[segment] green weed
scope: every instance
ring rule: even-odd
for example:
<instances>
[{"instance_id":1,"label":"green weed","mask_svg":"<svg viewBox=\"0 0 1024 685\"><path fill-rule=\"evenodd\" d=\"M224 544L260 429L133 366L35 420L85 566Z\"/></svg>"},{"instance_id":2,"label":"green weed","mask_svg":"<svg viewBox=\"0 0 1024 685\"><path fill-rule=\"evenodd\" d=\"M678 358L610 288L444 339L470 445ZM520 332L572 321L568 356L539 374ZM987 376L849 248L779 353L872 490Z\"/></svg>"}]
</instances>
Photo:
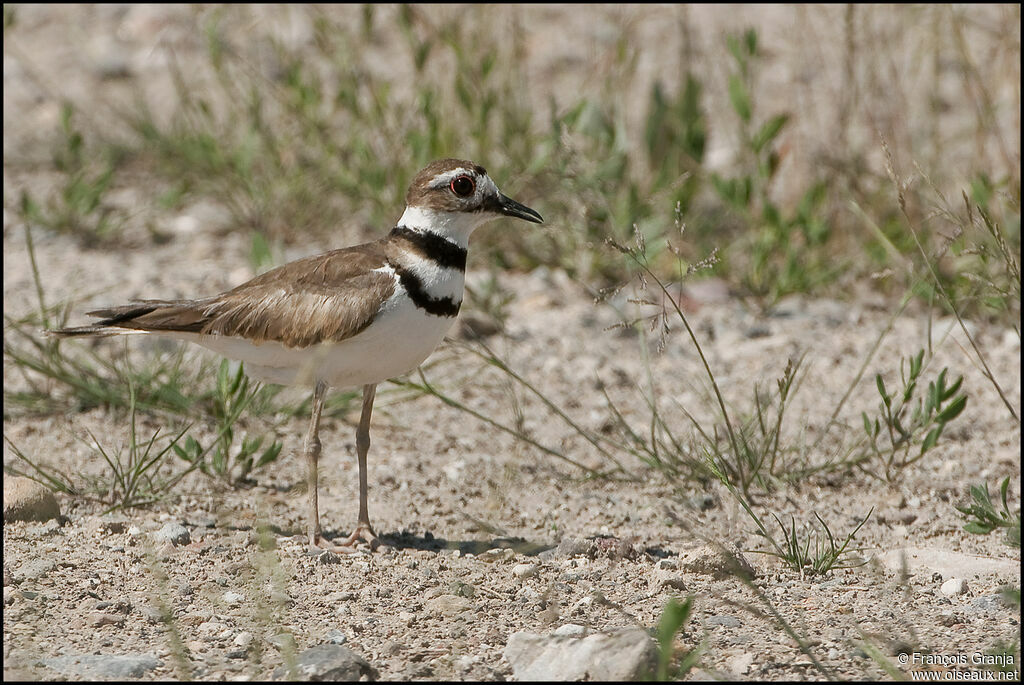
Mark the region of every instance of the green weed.
<instances>
[{"instance_id":1,"label":"green weed","mask_svg":"<svg viewBox=\"0 0 1024 685\"><path fill-rule=\"evenodd\" d=\"M222 359L217 376L216 392L212 399L212 413L217 425L217 437L206 449L191 435L186 437L183 445L175 443L174 450L178 456L205 474L215 476L232 485L245 480L254 469L259 469L275 461L282 448L282 442L274 441L260 452L265 436L243 435L239 446L235 446L235 428L242 414L261 395L258 389L250 390L250 381L244 374L242 364L238 365L235 372L231 373L231 362Z\"/></svg>"},{"instance_id":2,"label":"green weed","mask_svg":"<svg viewBox=\"0 0 1024 685\"><path fill-rule=\"evenodd\" d=\"M658 681L673 681L682 680L699 662L702 650L702 646L689 650L679 650L675 645L676 637L691 618L694 604L694 598L692 595L681 601L671 596L663 609L656 631L656 637L658 644L658 664L654 679Z\"/></svg>"},{"instance_id":3,"label":"green weed","mask_svg":"<svg viewBox=\"0 0 1024 685\"><path fill-rule=\"evenodd\" d=\"M962 413L967 403L967 395L959 392L963 378L959 377L948 386L946 379L947 369L943 369L934 380L930 381L924 399L915 396L922 371L925 351L921 350L908 364L902 358L900 366L901 390L895 394L889 394L881 374L876 374L876 387L881 398L878 415L872 419L866 412L862 413L863 426L869 443L868 449L863 453L858 467L869 475L892 481L906 468L922 459L926 453L936 445L946 425ZM865 463L878 469L866 468Z\"/></svg>"},{"instance_id":4,"label":"green weed","mask_svg":"<svg viewBox=\"0 0 1024 685\"><path fill-rule=\"evenodd\" d=\"M14 466L4 467L11 473L29 478L55 491L74 497L102 502L112 510L146 506L155 503L168 493L189 471L170 473L165 469L167 457L188 428L182 429L177 435L161 437L158 428L149 439L138 440L134 387L130 388L129 433L127 448L122 447L109 451L90 430L91 443L85 443L102 457L108 468L102 475L93 477L73 476L29 458L8 439L8 443L16 457L28 467L27 471ZM157 449L158 438L164 445Z\"/></svg>"},{"instance_id":5,"label":"green weed","mask_svg":"<svg viewBox=\"0 0 1024 685\"><path fill-rule=\"evenodd\" d=\"M1005 540L1008 545L1019 548L1021 540L1021 521L1019 508L1014 514L1010 510L1007 503L1007 494L1010 478L1006 477L1002 482L1000 488L1001 510L996 508L992 501L987 482L979 486L970 486L970 494L973 502L965 506L955 506L969 520L964 526L965 531L976 534L986 535L997 529L1005 529Z\"/></svg>"},{"instance_id":6,"label":"green weed","mask_svg":"<svg viewBox=\"0 0 1024 685\"><path fill-rule=\"evenodd\" d=\"M55 231L75 235L85 246L93 246L116 237L125 219L103 201L111 187L119 156L116 147L100 145L98 150L87 149L83 135L73 124L74 106L66 101L61 107L60 133L52 155L52 163L61 180L59 187L54 195L41 201L24 189L21 194L19 206L21 216L27 223L40 225Z\"/></svg>"}]
</instances>

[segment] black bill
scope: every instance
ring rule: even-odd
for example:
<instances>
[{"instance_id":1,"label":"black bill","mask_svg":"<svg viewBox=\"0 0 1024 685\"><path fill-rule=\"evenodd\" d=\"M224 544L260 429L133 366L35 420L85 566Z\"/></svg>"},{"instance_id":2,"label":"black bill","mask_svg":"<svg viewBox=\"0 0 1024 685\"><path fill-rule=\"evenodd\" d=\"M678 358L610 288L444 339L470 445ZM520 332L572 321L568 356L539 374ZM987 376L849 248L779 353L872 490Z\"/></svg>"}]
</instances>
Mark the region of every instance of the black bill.
<instances>
[{"instance_id":1,"label":"black bill","mask_svg":"<svg viewBox=\"0 0 1024 685\"><path fill-rule=\"evenodd\" d=\"M498 193L497 211L502 214L513 217L520 218L533 223L543 223L542 217L534 210L509 198L503 194Z\"/></svg>"}]
</instances>

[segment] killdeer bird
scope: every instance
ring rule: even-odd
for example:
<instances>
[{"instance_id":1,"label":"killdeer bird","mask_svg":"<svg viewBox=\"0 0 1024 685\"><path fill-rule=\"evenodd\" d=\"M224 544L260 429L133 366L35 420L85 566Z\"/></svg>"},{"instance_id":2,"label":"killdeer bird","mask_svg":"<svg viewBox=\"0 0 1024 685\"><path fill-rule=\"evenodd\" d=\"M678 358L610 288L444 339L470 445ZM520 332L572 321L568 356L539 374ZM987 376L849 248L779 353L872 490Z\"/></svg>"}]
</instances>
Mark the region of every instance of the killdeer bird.
<instances>
[{"instance_id":1,"label":"killdeer bird","mask_svg":"<svg viewBox=\"0 0 1024 685\"><path fill-rule=\"evenodd\" d=\"M311 386L313 390L312 414L303 449L308 469L308 533L309 545L349 553L360 539L374 548L379 544L368 517L367 456L370 443L369 426L377 383L413 370L431 354L453 323L462 303L468 239L480 224L506 215L541 224L540 214L502 194L482 167L467 160L445 159L433 162L415 176L406 195L406 210L389 234L379 240L293 261L218 295L192 300L140 300L87 313L102 320L89 325L51 331L58 337L151 334L192 342L244 363L248 374L270 383ZM338 544L323 539L319 518L317 490L320 417L327 388L363 387L362 412L356 435L359 476L359 511L356 529Z\"/></svg>"}]
</instances>

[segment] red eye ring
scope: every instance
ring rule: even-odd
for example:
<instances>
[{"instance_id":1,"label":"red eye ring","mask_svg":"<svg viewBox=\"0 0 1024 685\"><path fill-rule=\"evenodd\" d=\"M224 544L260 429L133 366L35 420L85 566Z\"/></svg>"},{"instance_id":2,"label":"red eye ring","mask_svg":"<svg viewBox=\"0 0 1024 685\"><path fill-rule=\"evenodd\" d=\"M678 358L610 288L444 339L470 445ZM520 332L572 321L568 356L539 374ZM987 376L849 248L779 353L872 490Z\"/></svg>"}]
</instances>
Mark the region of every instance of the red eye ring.
<instances>
[{"instance_id":1,"label":"red eye ring","mask_svg":"<svg viewBox=\"0 0 1024 685\"><path fill-rule=\"evenodd\" d=\"M460 175L452 180L450 184L450 189L456 196L464 198L471 196L475 190L475 183L472 177L465 175Z\"/></svg>"}]
</instances>

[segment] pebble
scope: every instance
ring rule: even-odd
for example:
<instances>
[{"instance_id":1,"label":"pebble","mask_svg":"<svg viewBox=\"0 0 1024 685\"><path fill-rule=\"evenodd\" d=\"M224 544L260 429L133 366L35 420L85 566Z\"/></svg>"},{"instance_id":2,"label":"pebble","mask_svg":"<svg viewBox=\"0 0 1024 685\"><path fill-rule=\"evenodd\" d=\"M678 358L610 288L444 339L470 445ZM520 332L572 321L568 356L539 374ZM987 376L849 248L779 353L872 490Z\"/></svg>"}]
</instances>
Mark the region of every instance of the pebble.
<instances>
[{"instance_id":1,"label":"pebble","mask_svg":"<svg viewBox=\"0 0 1024 685\"><path fill-rule=\"evenodd\" d=\"M742 624L740 620L730 615L715 615L704 619L704 625L709 626L738 627Z\"/></svg>"},{"instance_id":2,"label":"pebble","mask_svg":"<svg viewBox=\"0 0 1024 685\"><path fill-rule=\"evenodd\" d=\"M536 576L538 572L538 566L535 564L524 563L520 564L517 564L513 567L512 572L515 577L521 579L525 579L531 577Z\"/></svg>"},{"instance_id":3,"label":"pebble","mask_svg":"<svg viewBox=\"0 0 1024 685\"><path fill-rule=\"evenodd\" d=\"M325 642L330 644L341 645L348 641L347 635L338 629L332 629L325 634L324 639Z\"/></svg>"},{"instance_id":4,"label":"pebble","mask_svg":"<svg viewBox=\"0 0 1024 685\"><path fill-rule=\"evenodd\" d=\"M253 642L254 638L252 632L244 631L237 634L233 641L233 644L245 648L249 646Z\"/></svg>"},{"instance_id":5,"label":"pebble","mask_svg":"<svg viewBox=\"0 0 1024 685\"><path fill-rule=\"evenodd\" d=\"M510 637L504 651L504 657L511 664L515 680L555 681L621 681L636 680L653 672L657 657L657 651L653 641L646 631L639 628L630 628L619 631L596 633L583 638L538 635L534 633L518 632Z\"/></svg>"},{"instance_id":6,"label":"pebble","mask_svg":"<svg viewBox=\"0 0 1024 685\"><path fill-rule=\"evenodd\" d=\"M163 616L162 612L158 607L150 606L145 606L140 609L141 613L147 621L152 624L158 624L163 622Z\"/></svg>"},{"instance_id":7,"label":"pebble","mask_svg":"<svg viewBox=\"0 0 1024 685\"><path fill-rule=\"evenodd\" d=\"M279 633L267 639L267 642L279 649L289 648L294 649L295 645L294 637L288 633Z\"/></svg>"},{"instance_id":8,"label":"pebble","mask_svg":"<svg viewBox=\"0 0 1024 685\"><path fill-rule=\"evenodd\" d=\"M340 555L330 550L325 550L316 556L317 563L321 565L329 565L338 564L342 561Z\"/></svg>"},{"instance_id":9,"label":"pebble","mask_svg":"<svg viewBox=\"0 0 1024 685\"><path fill-rule=\"evenodd\" d=\"M538 555L541 560L559 559L577 556L585 556L589 554L591 547L591 543L583 539L566 536L562 538L558 545L554 548L543 552Z\"/></svg>"},{"instance_id":10,"label":"pebble","mask_svg":"<svg viewBox=\"0 0 1024 685\"><path fill-rule=\"evenodd\" d=\"M148 654L112 655L92 654L85 655L68 655L42 660L43 664L67 677L86 679L114 679L139 678L151 671L163 665L154 655Z\"/></svg>"},{"instance_id":11,"label":"pebble","mask_svg":"<svg viewBox=\"0 0 1024 685\"><path fill-rule=\"evenodd\" d=\"M735 674L740 675L746 675L750 670L754 663L755 655L751 652L746 652L730 657L726 662L726 667Z\"/></svg>"},{"instance_id":12,"label":"pebble","mask_svg":"<svg viewBox=\"0 0 1024 685\"><path fill-rule=\"evenodd\" d=\"M246 597L242 594L234 591L226 591L222 597L223 601L227 604L231 605L235 605L240 604L245 601Z\"/></svg>"},{"instance_id":13,"label":"pebble","mask_svg":"<svg viewBox=\"0 0 1024 685\"><path fill-rule=\"evenodd\" d=\"M158 531L154 534L156 539L163 542L168 542L175 546L186 545L191 542L191 536L188 530L182 524L174 522L168 522Z\"/></svg>"},{"instance_id":14,"label":"pebble","mask_svg":"<svg viewBox=\"0 0 1024 685\"><path fill-rule=\"evenodd\" d=\"M32 580L44 577L56 568L56 563L52 560L39 558L41 559L32 559L20 565L16 570L14 575L21 581L26 580Z\"/></svg>"},{"instance_id":15,"label":"pebble","mask_svg":"<svg viewBox=\"0 0 1024 685\"><path fill-rule=\"evenodd\" d=\"M31 479L19 476L4 477L3 500L4 505L3 522L24 521L46 521L61 517L60 507L53 494L50 490Z\"/></svg>"},{"instance_id":16,"label":"pebble","mask_svg":"<svg viewBox=\"0 0 1024 685\"><path fill-rule=\"evenodd\" d=\"M734 575L738 573L753 577L757 577L757 571L745 557L739 549L732 546L725 548L709 545L704 545L697 548L680 553L680 569L686 572L712 576L719 579Z\"/></svg>"},{"instance_id":17,"label":"pebble","mask_svg":"<svg viewBox=\"0 0 1024 685\"><path fill-rule=\"evenodd\" d=\"M972 601L972 607L982 611L996 611L1008 608L1008 605L1002 596L998 594L979 596Z\"/></svg>"},{"instance_id":18,"label":"pebble","mask_svg":"<svg viewBox=\"0 0 1024 685\"><path fill-rule=\"evenodd\" d=\"M430 600L425 603L425 609L430 613L435 614L439 614L446 617L453 617L464 612L473 610L475 607L473 602L467 598L450 595L441 595Z\"/></svg>"},{"instance_id":19,"label":"pebble","mask_svg":"<svg viewBox=\"0 0 1024 685\"><path fill-rule=\"evenodd\" d=\"M653 578L658 588L667 588L682 591L687 589L684 579L677 572L666 570L655 570Z\"/></svg>"},{"instance_id":20,"label":"pebble","mask_svg":"<svg viewBox=\"0 0 1024 685\"><path fill-rule=\"evenodd\" d=\"M552 634L559 637L583 637L586 633L586 628L580 625L571 623L567 623L556 629Z\"/></svg>"},{"instance_id":21,"label":"pebble","mask_svg":"<svg viewBox=\"0 0 1024 685\"><path fill-rule=\"evenodd\" d=\"M106 613L107 612L92 612L89 616L88 621L91 626L96 627L101 627L107 625L123 625L125 621L125 617L122 615Z\"/></svg>"},{"instance_id":22,"label":"pebble","mask_svg":"<svg viewBox=\"0 0 1024 685\"><path fill-rule=\"evenodd\" d=\"M344 646L333 644L321 644L308 649L297 655L293 674L284 666L275 669L274 674L275 679L286 677L310 681L358 681L364 678L375 680L378 672L362 657Z\"/></svg>"},{"instance_id":23,"label":"pebble","mask_svg":"<svg viewBox=\"0 0 1024 685\"><path fill-rule=\"evenodd\" d=\"M960 578L951 578L944 582L940 588L940 592L945 596L950 597L965 594L969 589L967 581Z\"/></svg>"},{"instance_id":24,"label":"pebble","mask_svg":"<svg viewBox=\"0 0 1024 685\"><path fill-rule=\"evenodd\" d=\"M494 548L483 552L477 556L477 559L481 561L491 563L511 560L515 554L512 549L504 548Z\"/></svg>"},{"instance_id":25,"label":"pebble","mask_svg":"<svg viewBox=\"0 0 1024 685\"><path fill-rule=\"evenodd\" d=\"M198 633L205 636L211 636L216 635L224 631L226 627L224 624L216 621L208 621L200 624L197 628Z\"/></svg>"}]
</instances>

